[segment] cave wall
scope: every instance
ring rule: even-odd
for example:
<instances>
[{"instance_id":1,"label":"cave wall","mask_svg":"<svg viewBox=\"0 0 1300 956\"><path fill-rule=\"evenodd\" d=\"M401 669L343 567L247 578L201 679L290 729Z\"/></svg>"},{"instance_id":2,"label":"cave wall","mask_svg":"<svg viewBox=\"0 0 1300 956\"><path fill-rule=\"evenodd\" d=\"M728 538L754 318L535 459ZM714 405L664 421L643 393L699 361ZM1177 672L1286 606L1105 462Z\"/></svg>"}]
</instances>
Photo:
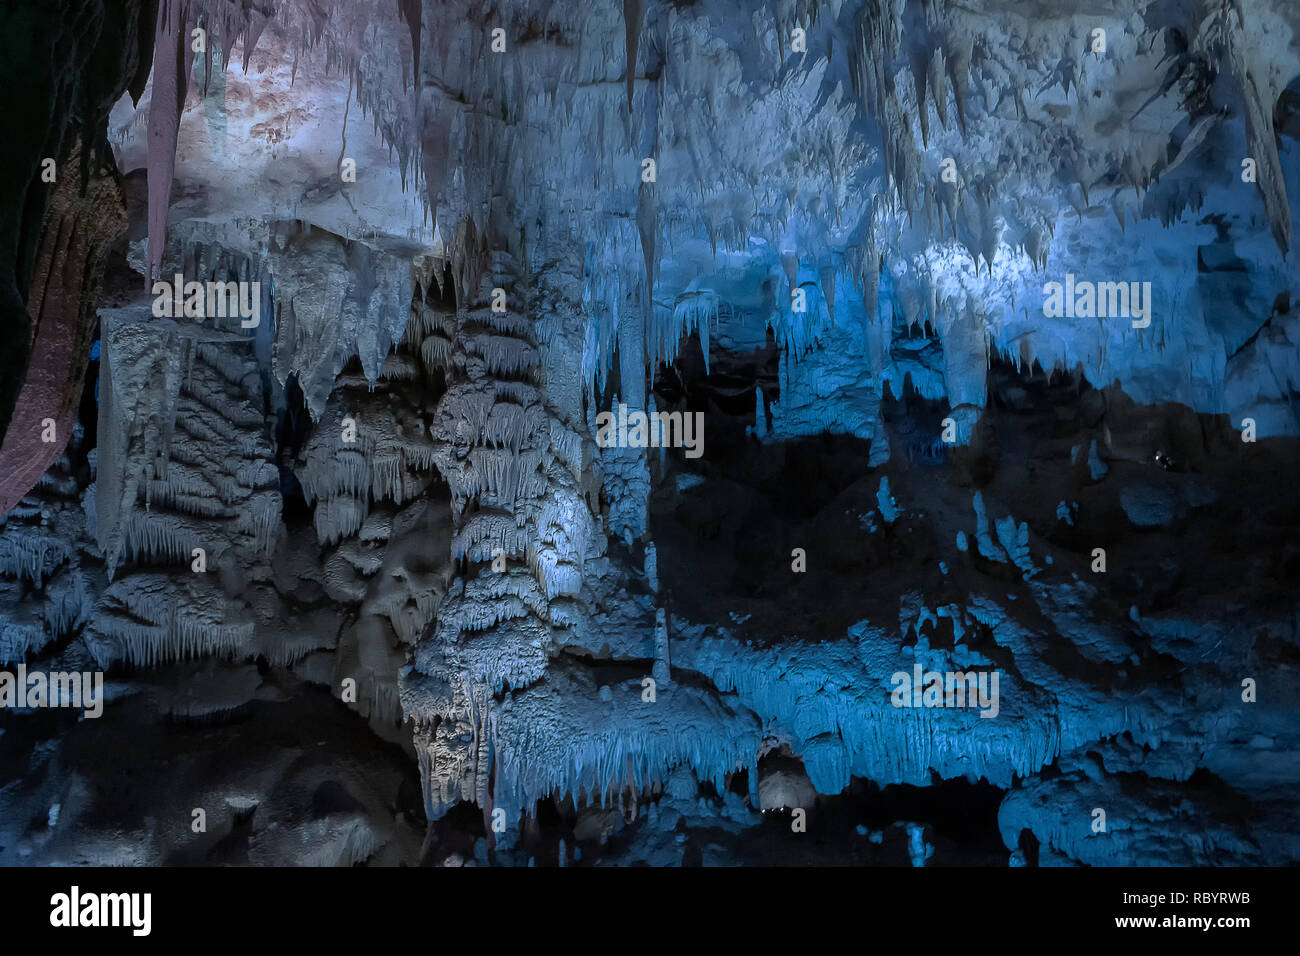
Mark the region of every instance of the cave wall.
<instances>
[{"instance_id":1,"label":"cave wall","mask_svg":"<svg viewBox=\"0 0 1300 956\"><path fill-rule=\"evenodd\" d=\"M186 833L184 816L204 805L249 862L766 862L753 837L809 811L855 862L1131 865L1294 862L1298 758L1295 506L1277 486L1297 457L1294 215L1300 19L1289 3L1118 0L1087 14L1066 3L829 2L649 4L279 2L275 8L170 0L148 8L87 6L55 89L51 137L90 172L64 176L36 203L37 155L12 157L30 192L8 197L13 342L0 382L18 399L0 454L0 665L86 666L106 673L111 734L146 726L164 753L196 734L292 727L238 765L195 756L162 824L95 821L97 772L77 724L6 713L3 858L66 862L74 827L84 859L192 863L230 852ZM895 675L920 672L997 674L997 703L974 707L899 706ZM155 279L250 289L252 315L161 314ZM608 443L607 416L665 413L702 423L696 448ZM1050 296L1078 280L1133 291L1122 315ZM967 798L988 806L977 838L950 829L941 807ZM932 787L935 811L919 821L896 809L903 795ZM36 426L50 416L60 440L42 443ZM298 753L322 745L339 768ZM38 826L53 801L64 822Z\"/></svg>"}]
</instances>

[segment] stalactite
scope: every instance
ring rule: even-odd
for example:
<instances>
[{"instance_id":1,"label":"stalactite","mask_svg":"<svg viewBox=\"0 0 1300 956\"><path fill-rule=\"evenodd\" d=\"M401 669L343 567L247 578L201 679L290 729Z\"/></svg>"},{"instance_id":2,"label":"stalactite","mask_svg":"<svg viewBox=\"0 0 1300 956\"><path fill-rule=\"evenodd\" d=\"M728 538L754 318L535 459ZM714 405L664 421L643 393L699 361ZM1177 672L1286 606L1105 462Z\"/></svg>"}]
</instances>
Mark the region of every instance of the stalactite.
<instances>
[{"instance_id":1,"label":"stalactite","mask_svg":"<svg viewBox=\"0 0 1300 956\"><path fill-rule=\"evenodd\" d=\"M145 278L148 288L162 273L171 185L174 176L177 136L186 87L186 74L183 69L184 56L180 53L186 38L184 0L161 0L158 6L158 16L154 42L154 65L152 94L148 128L149 173L148 178L148 267Z\"/></svg>"}]
</instances>

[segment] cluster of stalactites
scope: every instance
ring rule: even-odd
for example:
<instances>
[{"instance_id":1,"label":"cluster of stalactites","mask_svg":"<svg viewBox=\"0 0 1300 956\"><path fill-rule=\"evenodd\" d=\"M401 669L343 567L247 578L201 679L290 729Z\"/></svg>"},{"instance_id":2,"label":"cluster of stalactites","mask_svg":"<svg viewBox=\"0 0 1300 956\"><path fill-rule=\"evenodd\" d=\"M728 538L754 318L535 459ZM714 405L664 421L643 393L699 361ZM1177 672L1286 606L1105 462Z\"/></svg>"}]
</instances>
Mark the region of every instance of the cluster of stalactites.
<instances>
[{"instance_id":1,"label":"cluster of stalactites","mask_svg":"<svg viewBox=\"0 0 1300 956\"><path fill-rule=\"evenodd\" d=\"M77 422L68 450L38 484L0 520L0 665L22 661L85 624L95 601L93 575L80 564L90 541L86 534L86 516L71 457L83 447L84 429Z\"/></svg>"},{"instance_id":2,"label":"cluster of stalactites","mask_svg":"<svg viewBox=\"0 0 1300 956\"><path fill-rule=\"evenodd\" d=\"M228 70L233 50L241 48L245 74L262 34L269 28L282 34L294 53L292 75L295 79L302 53L322 47L325 70L350 77L350 96L355 95L364 116L372 115L376 131L400 155L403 186L418 163L415 111L409 100L395 92L396 79L388 75L398 69L404 89L411 79L409 64L418 49L418 28L401 21L391 6L356 3L349 0L280 0L272 6L231 0L160 0L155 28L152 89L148 120L148 246L146 282L151 283L161 273L180 119L197 57L203 57L199 95L206 95L214 69ZM376 52L397 46L399 58ZM203 30L203 53L195 52L200 40L195 30Z\"/></svg>"},{"instance_id":3,"label":"cluster of stalactites","mask_svg":"<svg viewBox=\"0 0 1300 956\"><path fill-rule=\"evenodd\" d=\"M993 267L1001 243L1039 269L1046 266L1060 208L1072 209L1082 220L1092 210L1109 208L1123 231L1131 220L1157 219L1167 226L1204 202L1204 178L1177 171L1200 150L1234 105L1213 103L1213 77L1218 71L1232 76L1243 109L1248 152L1259 165L1256 181L1278 247L1285 253L1291 232L1289 207L1275 141L1272 107L1280 93L1268 47L1244 43L1243 11L1228 6L1178 28L1188 39L1163 35L1176 28L1163 23L1144 25L1153 38L1149 44L1131 30L1110 30L1110 53L1092 51L1094 23L1067 13L1008 30L1015 43L1015 70L983 39L990 17L968 9L905 3L900 0L869 0L859 15L849 65L864 112L875 119L882 136L882 158L893 209L912 226L923 216L927 235L950 236L966 247L976 270ZM1103 120L1114 88L1140 81L1153 71L1162 81L1158 90L1137 108L1143 122L1114 128ZM1284 27L1263 3L1252 8L1253 30ZM995 165L981 152L990 136L1007 139ZM1063 91L1066 103L1044 102L1044 93ZM1045 143L1051 144L1054 162L1038 162ZM1024 95L1026 75L1033 95Z\"/></svg>"},{"instance_id":4,"label":"cluster of stalactites","mask_svg":"<svg viewBox=\"0 0 1300 956\"><path fill-rule=\"evenodd\" d=\"M112 583L101 597L84 635L86 646L102 668L120 661L135 666L154 666L160 663L212 655L230 657L251 651L255 628L253 622L229 615L235 610L228 602L215 576L195 575L178 576L152 572L131 575Z\"/></svg>"},{"instance_id":5,"label":"cluster of stalactites","mask_svg":"<svg viewBox=\"0 0 1300 956\"><path fill-rule=\"evenodd\" d=\"M181 114L198 44L191 30L202 28L210 39L201 44L208 59L203 74L205 95L211 72L211 52L221 50L220 69L227 69L231 52L236 44L243 44L244 71L268 20L260 8L233 0L160 0L154 37L153 78L147 140L148 170L148 255L146 282L149 286L161 273L166 236L168 208L175 169L177 140Z\"/></svg>"}]
</instances>

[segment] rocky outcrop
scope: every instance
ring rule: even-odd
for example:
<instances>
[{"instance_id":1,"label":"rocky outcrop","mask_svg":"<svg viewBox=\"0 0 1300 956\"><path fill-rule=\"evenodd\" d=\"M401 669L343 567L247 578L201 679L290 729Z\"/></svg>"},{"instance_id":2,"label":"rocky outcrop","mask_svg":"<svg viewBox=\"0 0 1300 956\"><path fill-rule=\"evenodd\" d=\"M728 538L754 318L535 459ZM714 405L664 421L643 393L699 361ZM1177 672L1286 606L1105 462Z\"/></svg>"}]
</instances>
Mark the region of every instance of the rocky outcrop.
<instances>
[{"instance_id":1,"label":"rocky outcrop","mask_svg":"<svg viewBox=\"0 0 1300 956\"><path fill-rule=\"evenodd\" d=\"M29 339L14 340L17 352L30 352L26 371L0 452L0 514L10 510L60 457L71 436L85 384L87 366L96 324L96 304L108 249L126 231L124 200L115 171L97 171L82 191L75 171L81 163L81 149L71 151L61 179L53 186L33 265L27 308L31 322Z\"/></svg>"}]
</instances>

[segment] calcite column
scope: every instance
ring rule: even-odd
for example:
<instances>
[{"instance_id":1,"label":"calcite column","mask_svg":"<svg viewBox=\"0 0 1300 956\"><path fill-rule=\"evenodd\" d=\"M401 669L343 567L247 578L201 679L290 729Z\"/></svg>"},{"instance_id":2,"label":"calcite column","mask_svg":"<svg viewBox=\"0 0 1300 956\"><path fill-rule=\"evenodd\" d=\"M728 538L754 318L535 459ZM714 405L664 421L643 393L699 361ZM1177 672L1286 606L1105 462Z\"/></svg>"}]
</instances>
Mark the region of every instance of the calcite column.
<instances>
[{"instance_id":1,"label":"calcite column","mask_svg":"<svg viewBox=\"0 0 1300 956\"><path fill-rule=\"evenodd\" d=\"M453 558L461 569L438 613L436 629L419 643L413 669L403 678L403 708L417 720L416 745L423 770L427 811L436 818L459 799L473 800L490 813L493 765L492 714L504 689L521 690L545 680L554 627L566 624L582 588L584 563L603 551L604 541L584 491L584 437L562 409L581 403L568 401L567 388L578 381L560 374L555 384L561 394L551 401L539 337L577 337L577 312L566 320L551 309L537 318L538 301L551 296L530 295L516 275L513 257L497 252L481 278L456 268L461 295L470 300L444 331L448 388L438 404L432 429L436 464L452 491ZM511 834L520 806L506 806Z\"/></svg>"}]
</instances>

